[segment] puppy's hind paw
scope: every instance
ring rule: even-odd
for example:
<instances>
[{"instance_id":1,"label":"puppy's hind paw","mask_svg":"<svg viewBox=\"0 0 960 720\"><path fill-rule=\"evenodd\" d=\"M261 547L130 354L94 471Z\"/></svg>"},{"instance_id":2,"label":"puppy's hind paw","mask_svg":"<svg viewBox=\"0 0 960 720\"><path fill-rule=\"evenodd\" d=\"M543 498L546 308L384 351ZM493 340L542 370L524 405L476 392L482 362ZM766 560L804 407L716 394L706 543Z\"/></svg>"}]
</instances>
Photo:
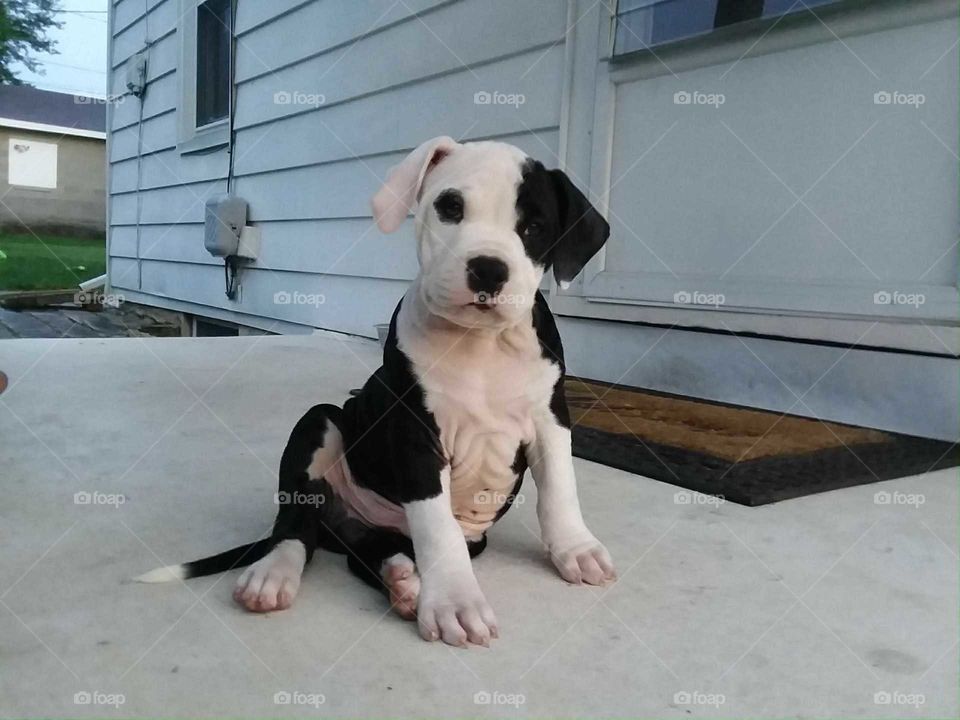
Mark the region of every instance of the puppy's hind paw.
<instances>
[{"instance_id":1,"label":"puppy's hind paw","mask_svg":"<svg viewBox=\"0 0 960 720\"><path fill-rule=\"evenodd\" d=\"M383 580L388 590L391 607L402 618L408 620L416 620L416 613L420 590L420 579L413 561L404 555L398 554L384 562L382 569Z\"/></svg>"},{"instance_id":2,"label":"puppy's hind paw","mask_svg":"<svg viewBox=\"0 0 960 720\"><path fill-rule=\"evenodd\" d=\"M297 594L305 561L305 548L300 541L288 540L280 543L266 556L246 569L238 579L233 595L235 600L252 612L267 612L289 608Z\"/></svg>"}]
</instances>

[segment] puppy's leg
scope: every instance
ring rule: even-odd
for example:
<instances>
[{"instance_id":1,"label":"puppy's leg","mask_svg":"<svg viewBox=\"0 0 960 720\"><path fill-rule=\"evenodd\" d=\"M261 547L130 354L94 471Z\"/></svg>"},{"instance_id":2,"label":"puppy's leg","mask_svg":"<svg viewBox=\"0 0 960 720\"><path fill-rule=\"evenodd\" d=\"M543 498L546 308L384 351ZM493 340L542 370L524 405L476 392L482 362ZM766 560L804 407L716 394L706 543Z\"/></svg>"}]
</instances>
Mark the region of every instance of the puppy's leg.
<instances>
[{"instance_id":1,"label":"puppy's leg","mask_svg":"<svg viewBox=\"0 0 960 720\"><path fill-rule=\"evenodd\" d=\"M479 586L472 568L468 547L461 528L454 517L451 509L449 468L443 468L439 478L439 494L420 500L405 502L404 506L422 580L422 585L417 614L421 636L428 640L442 639L447 644L465 646L467 642L486 646L498 633L495 616Z\"/></svg>"},{"instance_id":2,"label":"puppy's leg","mask_svg":"<svg viewBox=\"0 0 960 720\"><path fill-rule=\"evenodd\" d=\"M272 534L278 544L270 553L246 569L238 579L234 593L235 600L255 613L289 608L298 591L304 566L310 560L317 545L325 514L329 511L327 503L333 496L322 474L343 456L342 438L335 422L339 408L323 404L310 409L293 429L281 461L278 492L274 500L280 505Z\"/></svg>"},{"instance_id":3,"label":"puppy's leg","mask_svg":"<svg viewBox=\"0 0 960 720\"><path fill-rule=\"evenodd\" d=\"M409 538L393 531L377 529L368 529L365 534L348 549L348 566L356 575L369 585L387 593L392 608L403 618L409 620L415 619L421 583L414 560L413 545ZM468 551L471 558L480 554L486 546L486 535L468 544Z\"/></svg>"},{"instance_id":4,"label":"puppy's leg","mask_svg":"<svg viewBox=\"0 0 960 720\"><path fill-rule=\"evenodd\" d=\"M543 540L554 564L564 579L575 584L584 582L595 586L615 579L615 570L608 551L589 531L582 517L578 498L572 458L570 430L557 422L556 418L551 414L536 420L536 439L527 447L527 458L538 490L537 511Z\"/></svg>"},{"instance_id":5,"label":"puppy's leg","mask_svg":"<svg viewBox=\"0 0 960 720\"><path fill-rule=\"evenodd\" d=\"M420 590L420 578L413 560L413 546L409 538L394 531L376 528L368 528L353 542L347 546L348 566L352 572L369 585L387 594L392 608L403 618L411 620L416 617L416 608Z\"/></svg>"}]
</instances>

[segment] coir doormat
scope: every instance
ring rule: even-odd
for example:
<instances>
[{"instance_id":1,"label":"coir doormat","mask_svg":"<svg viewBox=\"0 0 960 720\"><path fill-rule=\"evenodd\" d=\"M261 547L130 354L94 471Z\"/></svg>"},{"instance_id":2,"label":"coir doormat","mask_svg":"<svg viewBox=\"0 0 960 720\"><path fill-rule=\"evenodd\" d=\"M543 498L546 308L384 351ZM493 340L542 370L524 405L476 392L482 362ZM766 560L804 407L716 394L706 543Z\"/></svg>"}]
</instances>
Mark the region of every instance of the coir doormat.
<instances>
[{"instance_id":1,"label":"coir doormat","mask_svg":"<svg viewBox=\"0 0 960 720\"><path fill-rule=\"evenodd\" d=\"M956 444L796 416L709 402L569 377L565 387L573 428L573 451L576 456L745 505L756 506L835 489L902 477L960 464L960 448Z\"/></svg>"}]
</instances>

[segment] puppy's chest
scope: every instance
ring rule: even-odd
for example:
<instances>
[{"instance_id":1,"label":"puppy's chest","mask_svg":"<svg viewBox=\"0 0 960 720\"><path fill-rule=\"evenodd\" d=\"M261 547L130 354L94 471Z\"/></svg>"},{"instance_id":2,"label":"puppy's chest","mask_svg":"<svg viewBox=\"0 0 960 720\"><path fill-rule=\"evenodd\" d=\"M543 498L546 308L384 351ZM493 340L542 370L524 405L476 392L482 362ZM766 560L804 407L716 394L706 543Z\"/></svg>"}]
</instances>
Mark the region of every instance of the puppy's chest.
<instances>
[{"instance_id":1,"label":"puppy's chest","mask_svg":"<svg viewBox=\"0 0 960 720\"><path fill-rule=\"evenodd\" d=\"M438 363L421 377L427 405L439 427L441 444L450 465L451 499L455 515L467 535L483 532L493 521L498 511L502 508L517 482L516 462L518 453L535 438L534 417L548 411L553 388L559 375L559 367L540 357L539 344L533 335L532 344L453 354Z\"/></svg>"}]
</instances>

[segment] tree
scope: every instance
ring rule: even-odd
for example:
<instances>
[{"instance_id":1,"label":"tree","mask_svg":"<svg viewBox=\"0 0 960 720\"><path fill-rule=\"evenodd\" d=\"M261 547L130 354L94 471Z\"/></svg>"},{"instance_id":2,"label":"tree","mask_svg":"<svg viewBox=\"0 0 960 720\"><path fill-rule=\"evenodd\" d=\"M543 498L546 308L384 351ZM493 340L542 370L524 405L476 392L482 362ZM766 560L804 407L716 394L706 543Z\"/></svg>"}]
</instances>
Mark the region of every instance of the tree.
<instances>
[{"instance_id":1,"label":"tree","mask_svg":"<svg viewBox=\"0 0 960 720\"><path fill-rule=\"evenodd\" d=\"M14 75L13 65L20 63L32 72L43 72L34 56L37 53L56 53L55 41L49 38L48 33L51 29L61 27L62 23L54 19L59 9L59 0L0 0L0 84L22 84L21 80Z\"/></svg>"}]
</instances>

